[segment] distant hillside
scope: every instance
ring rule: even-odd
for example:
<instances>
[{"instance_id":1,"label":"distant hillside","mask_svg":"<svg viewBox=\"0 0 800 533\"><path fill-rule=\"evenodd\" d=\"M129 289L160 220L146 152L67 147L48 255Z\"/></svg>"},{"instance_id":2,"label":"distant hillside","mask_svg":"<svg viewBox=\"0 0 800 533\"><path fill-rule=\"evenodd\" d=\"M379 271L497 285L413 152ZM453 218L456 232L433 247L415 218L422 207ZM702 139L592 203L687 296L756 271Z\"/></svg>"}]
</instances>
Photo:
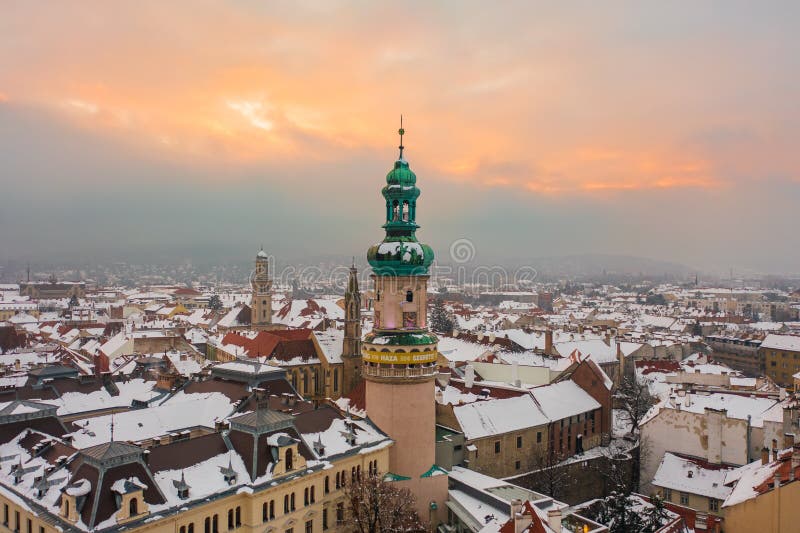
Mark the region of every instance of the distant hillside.
<instances>
[{"instance_id":1,"label":"distant hillside","mask_svg":"<svg viewBox=\"0 0 800 533\"><path fill-rule=\"evenodd\" d=\"M567 277L572 278L590 276L615 275L624 275L662 277L660 276L681 277L692 275L696 270L685 265L677 263L633 256L605 254L583 254L566 256L531 258L517 258L508 261L508 267L515 268L525 265L535 268L541 275L551 277Z\"/></svg>"}]
</instances>

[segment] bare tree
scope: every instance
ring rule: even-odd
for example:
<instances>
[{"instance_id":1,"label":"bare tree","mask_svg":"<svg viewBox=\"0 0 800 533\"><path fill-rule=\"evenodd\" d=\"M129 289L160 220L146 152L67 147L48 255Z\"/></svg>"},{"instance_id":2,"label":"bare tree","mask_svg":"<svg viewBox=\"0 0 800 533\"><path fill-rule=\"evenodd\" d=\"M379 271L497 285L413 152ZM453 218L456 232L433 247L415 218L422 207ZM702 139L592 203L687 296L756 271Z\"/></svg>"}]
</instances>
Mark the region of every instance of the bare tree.
<instances>
[{"instance_id":1,"label":"bare tree","mask_svg":"<svg viewBox=\"0 0 800 533\"><path fill-rule=\"evenodd\" d=\"M554 498L559 498L566 488L565 484L571 482L571 477L569 471L565 466L561 465L562 457L547 450L543 450L536 458L536 462L537 470L535 471L537 480L536 485L539 490Z\"/></svg>"},{"instance_id":2,"label":"bare tree","mask_svg":"<svg viewBox=\"0 0 800 533\"><path fill-rule=\"evenodd\" d=\"M347 530L357 533L409 532L422 532L426 529L415 509L415 497L408 489L398 487L397 482L385 481L379 475L371 475L356 479L346 486L345 493L349 514L349 522Z\"/></svg>"},{"instance_id":3,"label":"bare tree","mask_svg":"<svg viewBox=\"0 0 800 533\"><path fill-rule=\"evenodd\" d=\"M617 407L628 420L634 433L638 433L639 423L647 412L655 403L655 398L651 395L647 383L641 383L634 377L624 379L617 390L615 396Z\"/></svg>"}]
</instances>

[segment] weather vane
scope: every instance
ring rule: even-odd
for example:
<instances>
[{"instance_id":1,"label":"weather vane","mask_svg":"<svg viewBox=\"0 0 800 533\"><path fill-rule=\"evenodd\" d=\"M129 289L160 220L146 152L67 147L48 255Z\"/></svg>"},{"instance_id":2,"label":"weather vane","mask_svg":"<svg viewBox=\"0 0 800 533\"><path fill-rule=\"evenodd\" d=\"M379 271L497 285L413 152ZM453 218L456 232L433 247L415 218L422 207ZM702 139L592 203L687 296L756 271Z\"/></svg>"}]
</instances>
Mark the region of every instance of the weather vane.
<instances>
[{"instance_id":1,"label":"weather vane","mask_svg":"<svg viewBox=\"0 0 800 533\"><path fill-rule=\"evenodd\" d=\"M400 154L399 158L403 160L403 152L404 148L403 143L403 136L405 132L404 128L403 127L403 117L401 113L400 122L400 128L398 132L400 136L400 147L399 145Z\"/></svg>"}]
</instances>

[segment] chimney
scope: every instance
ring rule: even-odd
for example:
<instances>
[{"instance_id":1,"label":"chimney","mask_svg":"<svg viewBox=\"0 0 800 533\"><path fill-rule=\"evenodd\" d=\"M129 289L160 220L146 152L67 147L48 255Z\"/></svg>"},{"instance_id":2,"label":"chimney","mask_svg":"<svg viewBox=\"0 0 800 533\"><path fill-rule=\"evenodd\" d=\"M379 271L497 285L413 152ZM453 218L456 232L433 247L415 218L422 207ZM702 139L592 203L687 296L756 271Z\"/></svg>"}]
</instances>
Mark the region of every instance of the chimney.
<instances>
[{"instance_id":1,"label":"chimney","mask_svg":"<svg viewBox=\"0 0 800 533\"><path fill-rule=\"evenodd\" d=\"M795 444L792 448L792 454L791 458L792 472L800 466L800 444Z\"/></svg>"},{"instance_id":2,"label":"chimney","mask_svg":"<svg viewBox=\"0 0 800 533\"><path fill-rule=\"evenodd\" d=\"M778 460L778 450L776 446L772 451L772 458L773 462L777 462Z\"/></svg>"},{"instance_id":3,"label":"chimney","mask_svg":"<svg viewBox=\"0 0 800 533\"><path fill-rule=\"evenodd\" d=\"M519 366L517 361L512 362L511 375L511 379L514 386L519 387L521 386L521 382L519 376Z\"/></svg>"},{"instance_id":4,"label":"chimney","mask_svg":"<svg viewBox=\"0 0 800 533\"><path fill-rule=\"evenodd\" d=\"M526 529L530 524L532 520L532 517L525 517L523 513L523 506L522 501L518 499L511 500L511 518L513 521L515 533L520 533Z\"/></svg>"},{"instance_id":5,"label":"chimney","mask_svg":"<svg viewBox=\"0 0 800 533\"><path fill-rule=\"evenodd\" d=\"M761 463L762 465L766 465L769 461L769 450L767 447L763 447L761 451Z\"/></svg>"},{"instance_id":6,"label":"chimney","mask_svg":"<svg viewBox=\"0 0 800 533\"><path fill-rule=\"evenodd\" d=\"M773 479L774 487L776 490L780 487L781 483L781 477L779 471L776 471Z\"/></svg>"},{"instance_id":7,"label":"chimney","mask_svg":"<svg viewBox=\"0 0 800 533\"><path fill-rule=\"evenodd\" d=\"M552 509L548 511L548 524L550 528L557 532L562 532L562 513L560 509Z\"/></svg>"},{"instance_id":8,"label":"chimney","mask_svg":"<svg viewBox=\"0 0 800 533\"><path fill-rule=\"evenodd\" d=\"M474 366L470 364L466 365L465 380L465 386L468 388L472 388L474 384L475 375Z\"/></svg>"},{"instance_id":9,"label":"chimney","mask_svg":"<svg viewBox=\"0 0 800 533\"><path fill-rule=\"evenodd\" d=\"M795 442L795 435L792 433L785 433L784 436L784 444L783 448L791 448L794 446Z\"/></svg>"},{"instance_id":10,"label":"chimney","mask_svg":"<svg viewBox=\"0 0 800 533\"><path fill-rule=\"evenodd\" d=\"M545 330L545 344L544 351L545 355L553 355L553 331L549 328Z\"/></svg>"}]
</instances>

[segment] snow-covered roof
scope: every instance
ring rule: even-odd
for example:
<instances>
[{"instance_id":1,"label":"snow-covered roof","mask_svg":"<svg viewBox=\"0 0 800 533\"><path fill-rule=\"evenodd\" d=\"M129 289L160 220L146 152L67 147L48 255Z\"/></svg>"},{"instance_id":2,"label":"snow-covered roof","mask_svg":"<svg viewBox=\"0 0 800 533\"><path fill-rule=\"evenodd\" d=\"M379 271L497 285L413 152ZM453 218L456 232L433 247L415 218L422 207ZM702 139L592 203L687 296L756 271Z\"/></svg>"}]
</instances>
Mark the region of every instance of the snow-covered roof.
<instances>
[{"instance_id":1,"label":"snow-covered roof","mask_svg":"<svg viewBox=\"0 0 800 533\"><path fill-rule=\"evenodd\" d=\"M732 489L724 484L726 475L735 468L718 465L712 465L704 461L681 456L668 452L664 456L652 481L653 485L669 489L716 499L723 500L729 496Z\"/></svg>"},{"instance_id":2,"label":"snow-covered roof","mask_svg":"<svg viewBox=\"0 0 800 533\"><path fill-rule=\"evenodd\" d=\"M471 403L454 407L453 411L467 439L472 440L494 435L498 435L510 432L547 424L549 420L529 395L518 397Z\"/></svg>"},{"instance_id":3,"label":"snow-covered roof","mask_svg":"<svg viewBox=\"0 0 800 533\"><path fill-rule=\"evenodd\" d=\"M761 343L761 347L770 349L792 351L800 351L800 336L772 334L768 334Z\"/></svg>"}]
</instances>

